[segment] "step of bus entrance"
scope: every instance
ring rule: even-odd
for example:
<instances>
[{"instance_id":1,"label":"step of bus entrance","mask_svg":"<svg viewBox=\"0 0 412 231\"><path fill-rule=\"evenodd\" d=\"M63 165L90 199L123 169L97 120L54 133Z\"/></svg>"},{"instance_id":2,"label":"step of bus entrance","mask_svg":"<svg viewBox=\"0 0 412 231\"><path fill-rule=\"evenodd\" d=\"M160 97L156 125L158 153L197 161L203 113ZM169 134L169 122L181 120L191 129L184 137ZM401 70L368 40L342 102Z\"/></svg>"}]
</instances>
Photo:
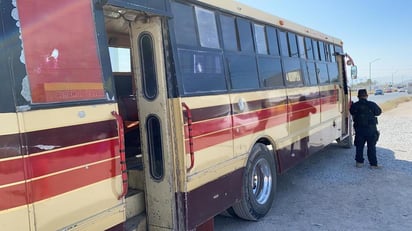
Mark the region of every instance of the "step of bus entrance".
<instances>
[{"instance_id":1,"label":"step of bus entrance","mask_svg":"<svg viewBox=\"0 0 412 231\"><path fill-rule=\"evenodd\" d=\"M135 169L129 169L127 170L128 178L128 184L129 188L133 189L138 190L144 191L144 182L145 182L144 178L144 174L143 170Z\"/></svg>"},{"instance_id":2,"label":"step of bus entrance","mask_svg":"<svg viewBox=\"0 0 412 231\"><path fill-rule=\"evenodd\" d=\"M140 190L129 189L125 199L126 199L126 219L128 219L136 216L145 212L145 204L144 191Z\"/></svg>"},{"instance_id":3,"label":"step of bus entrance","mask_svg":"<svg viewBox=\"0 0 412 231\"><path fill-rule=\"evenodd\" d=\"M146 215L147 214L143 213L136 216L130 218L126 220L125 226L125 230L128 231L146 231L147 229L146 219Z\"/></svg>"},{"instance_id":4,"label":"step of bus entrance","mask_svg":"<svg viewBox=\"0 0 412 231\"><path fill-rule=\"evenodd\" d=\"M143 170L143 164L142 155L140 154L136 155L134 155L130 157L127 157L126 160L127 169L134 169Z\"/></svg>"}]
</instances>

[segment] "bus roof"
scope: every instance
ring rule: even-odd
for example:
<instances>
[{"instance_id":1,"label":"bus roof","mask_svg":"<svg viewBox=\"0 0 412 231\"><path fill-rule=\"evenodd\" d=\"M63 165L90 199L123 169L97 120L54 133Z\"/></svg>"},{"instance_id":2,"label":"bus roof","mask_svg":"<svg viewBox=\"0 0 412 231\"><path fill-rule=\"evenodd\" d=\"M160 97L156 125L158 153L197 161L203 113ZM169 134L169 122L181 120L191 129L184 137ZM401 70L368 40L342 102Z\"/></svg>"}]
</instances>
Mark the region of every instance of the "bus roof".
<instances>
[{"instance_id":1,"label":"bus roof","mask_svg":"<svg viewBox=\"0 0 412 231\"><path fill-rule=\"evenodd\" d=\"M292 31L304 36L315 38L321 40L341 46L343 45L342 40L325 34L315 30L298 24L288 20L282 18L257 9L233 0L195 0L205 4L219 8L222 10L231 12L232 13L257 20L272 25L276 26L279 28Z\"/></svg>"}]
</instances>

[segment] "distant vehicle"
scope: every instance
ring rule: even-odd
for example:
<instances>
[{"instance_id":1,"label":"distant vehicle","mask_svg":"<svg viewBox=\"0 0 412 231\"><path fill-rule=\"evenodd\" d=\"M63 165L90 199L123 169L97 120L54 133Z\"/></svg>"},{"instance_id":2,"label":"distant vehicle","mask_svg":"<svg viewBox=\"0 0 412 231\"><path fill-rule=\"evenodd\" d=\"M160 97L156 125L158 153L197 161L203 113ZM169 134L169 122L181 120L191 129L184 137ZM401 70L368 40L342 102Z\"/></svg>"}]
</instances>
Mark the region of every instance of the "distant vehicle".
<instances>
[{"instance_id":1,"label":"distant vehicle","mask_svg":"<svg viewBox=\"0 0 412 231\"><path fill-rule=\"evenodd\" d=\"M394 91L390 88L386 88L388 89L385 89L385 93L392 93Z\"/></svg>"},{"instance_id":2,"label":"distant vehicle","mask_svg":"<svg viewBox=\"0 0 412 231\"><path fill-rule=\"evenodd\" d=\"M408 83L407 92L408 94L412 94L412 82L410 82Z\"/></svg>"},{"instance_id":3,"label":"distant vehicle","mask_svg":"<svg viewBox=\"0 0 412 231\"><path fill-rule=\"evenodd\" d=\"M402 88L400 88L399 87L398 92L406 92L406 90L403 86Z\"/></svg>"},{"instance_id":4,"label":"distant vehicle","mask_svg":"<svg viewBox=\"0 0 412 231\"><path fill-rule=\"evenodd\" d=\"M384 95L384 93L382 89L376 89L374 94L377 95Z\"/></svg>"}]
</instances>

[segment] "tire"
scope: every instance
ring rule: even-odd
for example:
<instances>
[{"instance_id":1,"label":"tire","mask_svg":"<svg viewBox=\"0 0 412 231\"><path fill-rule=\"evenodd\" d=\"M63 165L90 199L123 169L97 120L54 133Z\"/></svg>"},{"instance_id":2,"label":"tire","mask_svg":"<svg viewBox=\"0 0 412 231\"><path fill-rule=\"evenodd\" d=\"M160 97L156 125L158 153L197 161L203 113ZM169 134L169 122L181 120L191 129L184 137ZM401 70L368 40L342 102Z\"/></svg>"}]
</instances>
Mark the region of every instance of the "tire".
<instances>
[{"instance_id":1,"label":"tire","mask_svg":"<svg viewBox=\"0 0 412 231\"><path fill-rule=\"evenodd\" d=\"M276 167L274 157L273 155L264 144L259 143L254 145L251 152L244 172L241 196L241 200L232 207L235 214L242 219L255 221L265 216L271 208L275 196L277 179Z\"/></svg>"}]
</instances>

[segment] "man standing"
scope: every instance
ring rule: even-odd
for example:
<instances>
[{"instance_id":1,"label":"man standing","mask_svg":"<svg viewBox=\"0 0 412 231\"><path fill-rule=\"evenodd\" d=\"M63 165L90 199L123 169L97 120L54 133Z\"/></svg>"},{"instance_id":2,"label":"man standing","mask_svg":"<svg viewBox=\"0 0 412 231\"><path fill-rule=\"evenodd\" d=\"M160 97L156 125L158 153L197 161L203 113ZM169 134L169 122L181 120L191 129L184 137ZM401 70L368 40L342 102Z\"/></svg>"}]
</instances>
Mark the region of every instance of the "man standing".
<instances>
[{"instance_id":1,"label":"man standing","mask_svg":"<svg viewBox=\"0 0 412 231\"><path fill-rule=\"evenodd\" d=\"M358 97L359 101L352 104L350 108L350 112L353 117L355 133L355 139L354 143L356 147L356 167L362 167L364 162L363 153L365 142L367 143L367 154L370 168L375 169L379 168L377 161L376 152L376 144L379 137L379 133L377 129L377 118L382 112L381 108L375 103L367 100L368 96L366 89L360 89L358 92Z\"/></svg>"}]
</instances>

